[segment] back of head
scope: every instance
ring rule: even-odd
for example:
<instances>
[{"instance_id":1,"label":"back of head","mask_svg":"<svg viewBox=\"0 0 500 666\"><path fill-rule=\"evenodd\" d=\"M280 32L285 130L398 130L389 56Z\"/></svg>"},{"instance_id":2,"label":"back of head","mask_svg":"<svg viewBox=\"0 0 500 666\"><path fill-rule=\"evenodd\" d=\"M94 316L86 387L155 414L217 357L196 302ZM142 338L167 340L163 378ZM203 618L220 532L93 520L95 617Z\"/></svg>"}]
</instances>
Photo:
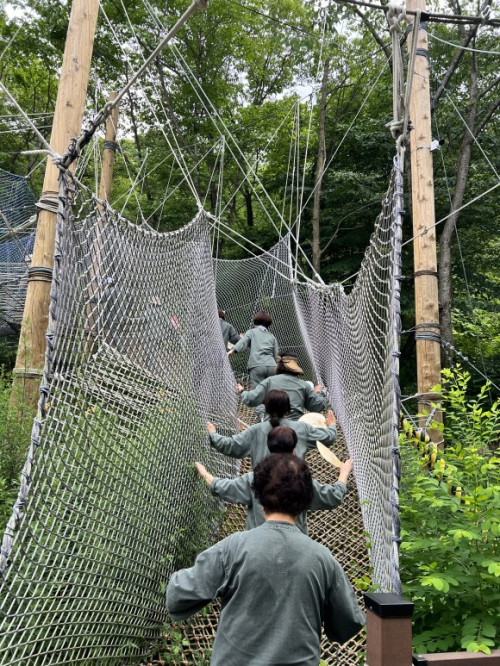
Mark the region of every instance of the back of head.
<instances>
[{"instance_id":1,"label":"back of head","mask_svg":"<svg viewBox=\"0 0 500 666\"><path fill-rule=\"evenodd\" d=\"M267 442L270 453L293 453L297 443L297 433L292 428L284 426L280 426L272 429L268 434Z\"/></svg>"},{"instance_id":2,"label":"back of head","mask_svg":"<svg viewBox=\"0 0 500 666\"><path fill-rule=\"evenodd\" d=\"M273 428L278 426L281 418L290 412L290 400L288 394L282 390L272 390L265 396L264 404L266 412L269 416L270 423Z\"/></svg>"},{"instance_id":3,"label":"back of head","mask_svg":"<svg viewBox=\"0 0 500 666\"><path fill-rule=\"evenodd\" d=\"M296 516L309 508L313 498L313 490L312 477L307 463L293 455L273 453L261 461L255 468L252 489L267 514L276 512Z\"/></svg>"},{"instance_id":4,"label":"back of head","mask_svg":"<svg viewBox=\"0 0 500 666\"><path fill-rule=\"evenodd\" d=\"M218 308L218 314L219 318L225 320L225 311L220 308Z\"/></svg>"},{"instance_id":5,"label":"back of head","mask_svg":"<svg viewBox=\"0 0 500 666\"><path fill-rule=\"evenodd\" d=\"M300 375L304 374L302 368L298 364L298 355L287 350L281 352L277 359L276 374L281 374Z\"/></svg>"},{"instance_id":6,"label":"back of head","mask_svg":"<svg viewBox=\"0 0 500 666\"><path fill-rule=\"evenodd\" d=\"M268 329L272 323L272 318L269 313L262 311L258 311L255 315L253 319L254 326L259 326L259 325L263 326Z\"/></svg>"}]
</instances>

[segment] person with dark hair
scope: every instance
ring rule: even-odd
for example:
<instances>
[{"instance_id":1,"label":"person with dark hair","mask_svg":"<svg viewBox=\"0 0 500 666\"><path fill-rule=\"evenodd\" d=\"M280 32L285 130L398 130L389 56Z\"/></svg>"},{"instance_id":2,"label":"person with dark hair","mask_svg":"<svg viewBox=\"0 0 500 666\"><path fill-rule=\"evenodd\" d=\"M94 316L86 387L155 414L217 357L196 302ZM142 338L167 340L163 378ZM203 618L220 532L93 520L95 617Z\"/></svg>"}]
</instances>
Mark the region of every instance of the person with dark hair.
<instances>
[{"instance_id":1,"label":"person with dark hair","mask_svg":"<svg viewBox=\"0 0 500 666\"><path fill-rule=\"evenodd\" d=\"M226 315L225 311L218 307L218 313L222 336L224 341L224 348L228 351L228 342L232 345L236 344L243 336L243 334L239 334L236 330L233 325L226 321Z\"/></svg>"},{"instance_id":2,"label":"person with dark hair","mask_svg":"<svg viewBox=\"0 0 500 666\"><path fill-rule=\"evenodd\" d=\"M255 494L264 508L266 522L252 530L233 534L198 555L193 567L175 572L167 583L166 606L175 622L191 616L217 597L221 598L222 608L212 654L211 666L269 666L293 664L303 666L318 666L320 659L320 644L322 628L329 640L344 643L359 632L365 623L365 616L358 604L354 591L343 569L328 549L302 533L296 525L296 517L307 509L313 497L312 478L307 464L295 456L287 454L272 454L255 468L253 486Z\"/></svg>"},{"instance_id":3,"label":"person with dark hair","mask_svg":"<svg viewBox=\"0 0 500 666\"><path fill-rule=\"evenodd\" d=\"M268 312L259 311L253 318L254 327L246 332L240 341L238 341L228 353L229 358L233 353L238 353L246 349L250 350L247 366L249 374L250 385L253 390L259 383L274 373L276 365L276 358L278 355L278 342L274 335L268 330L273 321L271 316ZM258 417L262 417L264 413L263 407L258 405L255 410Z\"/></svg>"},{"instance_id":4,"label":"person with dark hair","mask_svg":"<svg viewBox=\"0 0 500 666\"><path fill-rule=\"evenodd\" d=\"M251 457L252 468L269 454L267 443L268 433L277 426L289 426L297 433L298 440L295 452L298 457L303 459L309 449L315 447L317 440L329 447L337 437L336 420L332 411L327 412L325 419L327 428L315 427L305 422L289 420L286 416L290 410L290 401L286 392L279 390L272 390L266 397L264 403L268 419L256 424L233 436L224 436L218 433L213 423L207 423L211 446L220 452L231 457L238 458Z\"/></svg>"},{"instance_id":5,"label":"person with dark hair","mask_svg":"<svg viewBox=\"0 0 500 666\"><path fill-rule=\"evenodd\" d=\"M213 477L200 462L195 462L198 473L208 485L212 494L227 502L241 504L247 506L246 529L252 529L265 522L264 512L252 489L254 474L250 472L232 479ZM328 510L338 507L342 502L347 491L347 481L352 468L352 460L349 459L343 463L339 470L338 480L332 484L321 484L313 479L313 498L309 510ZM291 427L275 427L268 433L268 448L270 453L293 454L297 441L297 434ZM303 533L307 534L307 513L304 512L297 516L296 524Z\"/></svg>"},{"instance_id":6,"label":"person with dark hair","mask_svg":"<svg viewBox=\"0 0 500 666\"><path fill-rule=\"evenodd\" d=\"M241 384L237 384L237 392L240 393L242 402L249 406L255 407L263 403L267 394L272 390L283 390L289 395L291 408L288 418L292 420L298 420L306 411L313 412L320 412L326 409L326 399L321 395L322 385L313 386L311 382L307 382L302 378L303 370L298 364L298 357L294 352L284 351L277 358L277 363L274 375L268 377L259 383L256 387L246 392Z\"/></svg>"}]
</instances>

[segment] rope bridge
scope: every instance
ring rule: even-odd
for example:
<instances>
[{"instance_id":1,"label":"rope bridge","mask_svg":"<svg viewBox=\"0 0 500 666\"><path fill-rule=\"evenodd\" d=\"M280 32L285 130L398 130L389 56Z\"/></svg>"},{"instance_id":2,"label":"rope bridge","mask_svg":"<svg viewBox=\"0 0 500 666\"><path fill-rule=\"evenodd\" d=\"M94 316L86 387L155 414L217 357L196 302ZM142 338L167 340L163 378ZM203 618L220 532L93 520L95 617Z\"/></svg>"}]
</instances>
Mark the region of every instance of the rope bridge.
<instances>
[{"instance_id":1,"label":"rope bridge","mask_svg":"<svg viewBox=\"0 0 500 666\"><path fill-rule=\"evenodd\" d=\"M241 262L214 261L210 249L210 217L202 211L183 230L162 234L130 223L111 209L100 205L66 173L62 173L46 362L39 403L17 501L3 538L0 559L2 577L0 662L28 665L139 663L160 635L165 618L164 587L172 570L192 563L195 553L220 536L221 507L201 484L191 463L201 459L216 476L234 476L240 467L209 447L204 423L210 419L226 435L236 432L237 404L234 375L225 354L217 314L217 302L228 308L228 318L243 331L258 307L269 309L276 321L275 333L282 344L296 349L310 376L323 382L344 431L348 451L353 457L365 528L369 535L374 582L383 590L399 590L393 509L397 503L393 464L397 460L395 379L398 372L395 345L399 224L401 213L401 174L396 161L387 196L354 289L347 296L339 286L323 287L294 281L287 238L263 257ZM335 551L350 527L340 523L327 544ZM364 558L364 535L358 534L360 559Z\"/></svg>"}]
</instances>

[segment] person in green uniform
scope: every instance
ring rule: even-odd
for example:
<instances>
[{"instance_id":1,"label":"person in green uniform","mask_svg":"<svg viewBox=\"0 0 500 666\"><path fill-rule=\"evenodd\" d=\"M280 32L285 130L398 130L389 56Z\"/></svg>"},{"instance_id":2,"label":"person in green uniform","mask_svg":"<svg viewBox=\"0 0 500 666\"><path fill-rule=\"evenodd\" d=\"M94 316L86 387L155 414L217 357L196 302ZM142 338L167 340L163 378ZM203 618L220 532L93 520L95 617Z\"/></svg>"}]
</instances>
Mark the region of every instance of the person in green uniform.
<instances>
[{"instance_id":1,"label":"person in green uniform","mask_svg":"<svg viewBox=\"0 0 500 666\"><path fill-rule=\"evenodd\" d=\"M274 373L279 349L277 339L269 330L273 320L270 314L266 312L260 311L253 318L254 327L246 332L241 340L238 341L228 353L228 358L234 354L249 349L249 356L247 364L249 375L250 386L253 390L259 383ZM256 415L261 419L264 414L264 408L260 405L255 408Z\"/></svg>"},{"instance_id":2,"label":"person in green uniform","mask_svg":"<svg viewBox=\"0 0 500 666\"><path fill-rule=\"evenodd\" d=\"M233 478L221 478L215 477L208 472L203 464L196 461L195 465L198 473L208 485L212 494L227 502L241 504L247 506L246 529L252 529L265 522L265 516L261 505L257 500L252 490L253 478L252 472ZM309 510L328 510L338 507L342 502L347 491L347 480L352 469L352 460L348 459L343 463L339 470L338 480L333 484L321 484L313 478L313 499ZM268 433L268 448L270 453L284 453L293 454L297 443L297 434L291 427L275 427ZM300 530L307 535L307 511L297 516L296 523Z\"/></svg>"},{"instance_id":3,"label":"person in green uniform","mask_svg":"<svg viewBox=\"0 0 500 666\"><path fill-rule=\"evenodd\" d=\"M218 313L222 336L224 341L224 347L227 351L228 347L228 343L235 344L243 337L243 334L239 334L236 330L233 325L226 321L226 315L225 311L218 307Z\"/></svg>"},{"instance_id":4,"label":"person in green uniform","mask_svg":"<svg viewBox=\"0 0 500 666\"><path fill-rule=\"evenodd\" d=\"M289 396L291 408L288 418L292 420L298 420L306 411L313 412L320 412L326 409L326 401L321 392L323 387L319 384L313 387L312 383L304 381L301 376L304 372L298 364L298 358L296 354L287 351L278 356L275 374L261 381L256 387L246 392L241 384L237 384L237 392L241 395L241 399L244 404L255 407L263 403L266 396L270 391L276 389L286 391Z\"/></svg>"},{"instance_id":5,"label":"person in green uniform","mask_svg":"<svg viewBox=\"0 0 500 666\"><path fill-rule=\"evenodd\" d=\"M231 457L240 458L250 456L253 469L265 457L269 454L267 443L268 434L275 426L290 426L297 434L296 456L303 459L309 449L315 448L317 440L329 447L336 440L337 436L336 420L331 409L325 416L327 428L314 427L305 422L295 421L285 418L290 410L290 402L288 394L281 390L272 390L267 395L264 402L266 413L269 418L252 426L233 436L223 436L217 432L214 424L210 422L207 425L211 446L220 452Z\"/></svg>"},{"instance_id":6,"label":"person in green uniform","mask_svg":"<svg viewBox=\"0 0 500 666\"><path fill-rule=\"evenodd\" d=\"M168 582L166 593L166 607L173 621L180 621L194 614L217 597L221 599L222 607L212 653L211 666L272 666L293 664L297 666L318 666L321 657L320 644L322 628L329 640L344 643L358 633L365 623L365 616L358 604L355 593L344 571L329 549L306 536L296 525L296 517L308 509L313 497L313 483L308 465L295 456L287 454L271 454L254 469L253 491L264 510L266 522L254 529L233 534L198 555L193 567L175 572Z\"/></svg>"}]
</instances>

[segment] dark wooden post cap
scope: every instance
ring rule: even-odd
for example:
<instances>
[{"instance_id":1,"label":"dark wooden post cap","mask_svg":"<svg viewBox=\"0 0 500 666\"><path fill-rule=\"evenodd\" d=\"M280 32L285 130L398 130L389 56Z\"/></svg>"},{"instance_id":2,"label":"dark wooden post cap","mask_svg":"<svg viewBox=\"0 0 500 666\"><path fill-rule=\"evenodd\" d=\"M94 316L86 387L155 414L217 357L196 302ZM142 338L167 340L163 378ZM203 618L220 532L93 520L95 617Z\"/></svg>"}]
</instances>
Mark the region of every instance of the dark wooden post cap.
<instances>
[{"instance_id":1,"label":"dark wooden post cap","mask_svg":"<svg viewBox=\"0 0 500 666\"><path fill-rule=\"evenodd\" d=\"M381 618L411 618L413 613L414 603L399 595L391 593L364 593L364 597L366 609L371 611Z\"/></svg>"}]
</instances>

